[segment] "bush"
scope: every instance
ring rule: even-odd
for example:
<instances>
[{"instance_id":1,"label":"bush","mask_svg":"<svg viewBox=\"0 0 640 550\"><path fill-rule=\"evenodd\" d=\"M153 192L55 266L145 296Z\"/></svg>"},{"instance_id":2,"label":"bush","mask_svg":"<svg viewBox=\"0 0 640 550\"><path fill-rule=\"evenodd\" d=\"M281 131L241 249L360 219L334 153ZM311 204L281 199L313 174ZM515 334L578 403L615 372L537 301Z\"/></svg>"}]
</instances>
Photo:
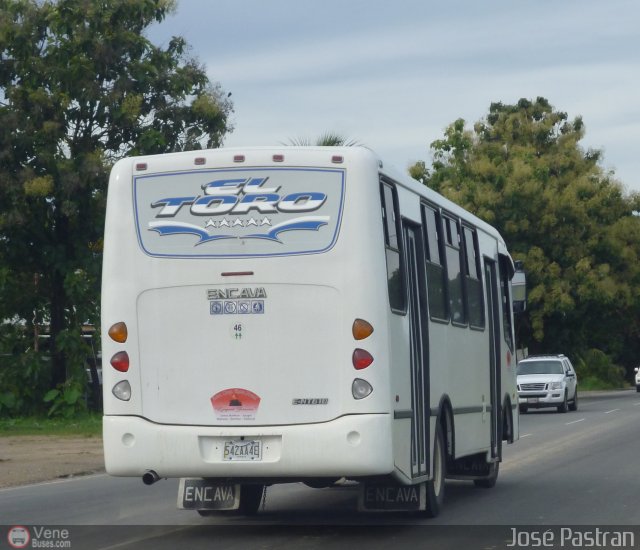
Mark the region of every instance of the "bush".
<instances>
[{"instance_id":1,"label":"bush","mask_svg":"<svg viewBox=\"0 0 640 550\"><path fill-rule=\"evenodd\" d=\"M44 396L50 387L50 359L44 354L31 350L18 355L4 355L0 357L0 408L0 417L10 417L39 414L45 411Z\"/></svg>"},{"instance_id":2,"label":"bush","mask_svg":"<svg viewBox=\"0 0 640 550\"><path fill-rule=\"evenodd\" d=\"M48 347L49 340L43 340L39 352L27 347L30 343L24 336L24 331L15 330L14 339L4 338L0 342L0 418L11 418L46 414L51 417L60 417L69 418L87 409L87 378L85 362L90 353L90 348L81 335L80 330L65 330L60 333L57 340L57 349L64 354L67 364L67 381L52 389L51 352Z\"/></svg>"},{"instance_id":3,"label":"bush","mask_svg":"<svg viewBox=\"0 0 640 550\"><path fill-rule=\"evenodd\" d=\"M575 365L576 372L578 376L579 386L585 389L618 389L626 386L624 369L612 362L611 358L599 349L590 349L578 358Z\"/></svg>"}]
</instances>

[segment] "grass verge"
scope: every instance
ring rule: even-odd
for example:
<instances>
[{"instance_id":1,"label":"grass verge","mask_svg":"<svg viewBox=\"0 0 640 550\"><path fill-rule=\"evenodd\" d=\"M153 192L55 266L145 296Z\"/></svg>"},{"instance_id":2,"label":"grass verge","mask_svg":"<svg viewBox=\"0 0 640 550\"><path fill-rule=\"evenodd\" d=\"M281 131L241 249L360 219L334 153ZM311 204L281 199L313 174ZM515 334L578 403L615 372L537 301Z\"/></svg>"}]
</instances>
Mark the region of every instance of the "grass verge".
<instances>
[{"instance_id":1,"label":"grass verge","mask_svg":"<svg viewBox=\"0 0 640 550\"><path fill-rule=\"evenodd\" d=\"M39 435L64 436L89 437L96 437L101 435L102 425L102 415L98 414L85 414L80 416L69 419L40 417L32 417L5 419L0 419L0 436Z\"/></svg>"}]
</instances>

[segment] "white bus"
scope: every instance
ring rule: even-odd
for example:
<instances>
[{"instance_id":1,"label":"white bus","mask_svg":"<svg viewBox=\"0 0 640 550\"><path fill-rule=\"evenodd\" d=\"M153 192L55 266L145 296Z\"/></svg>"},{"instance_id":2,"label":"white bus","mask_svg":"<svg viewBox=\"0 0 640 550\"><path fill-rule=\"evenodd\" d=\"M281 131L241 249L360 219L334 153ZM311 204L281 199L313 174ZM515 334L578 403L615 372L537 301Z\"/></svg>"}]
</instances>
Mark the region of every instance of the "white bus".
<instances>
[{"instance_id":1,"label":"white bus","mask_svg":"<svg viewBox=\"0 0 640 550\"><path fill-rule=\"evenodd\" d=\"M181 478L177 506L207 514L228 508L255 514L267 485L300 481L317 488L348 480L360 482L359 507L365 510L421 510L434 517L442 505L445 478L468 479L485 488L495 485L504 442L519 438L510 278L514 267L503 240L495 229L448 200L406 176L387 170L371 150L361 147L254 147L189 152L123 159L114 166L109 183L105 233L102 296L104 418L103 423L106 470L113 476L140 476L147 485L161 478Z\"/></svg>"}]
</instances>

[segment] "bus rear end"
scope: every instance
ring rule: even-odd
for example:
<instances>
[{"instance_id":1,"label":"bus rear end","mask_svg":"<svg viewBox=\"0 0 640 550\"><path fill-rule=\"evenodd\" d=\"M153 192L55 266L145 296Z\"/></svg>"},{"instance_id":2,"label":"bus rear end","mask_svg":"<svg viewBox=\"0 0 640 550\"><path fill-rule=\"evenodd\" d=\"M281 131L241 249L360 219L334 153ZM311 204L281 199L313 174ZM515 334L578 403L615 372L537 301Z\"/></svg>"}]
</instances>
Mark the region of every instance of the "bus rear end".
<instances>
[{"instance_id":1,"label":"bus rear end","mask_svg":"<svg viewBox=\"0 0 640 550\"><path fill-rule=\"evenodd\" d=\"M102 299L105 465L111 475L143 477L149 483L164 477L220 479L240 483L350 478L386 474L393 470L388 370L375 367L386 363L386 278L376 160L366 149L259 148L241 151L225 149L126 159L115 165L110 179L105 235ZM198 481L188 482L182 493L197 492Z\"/></svg>"}]
</instances>

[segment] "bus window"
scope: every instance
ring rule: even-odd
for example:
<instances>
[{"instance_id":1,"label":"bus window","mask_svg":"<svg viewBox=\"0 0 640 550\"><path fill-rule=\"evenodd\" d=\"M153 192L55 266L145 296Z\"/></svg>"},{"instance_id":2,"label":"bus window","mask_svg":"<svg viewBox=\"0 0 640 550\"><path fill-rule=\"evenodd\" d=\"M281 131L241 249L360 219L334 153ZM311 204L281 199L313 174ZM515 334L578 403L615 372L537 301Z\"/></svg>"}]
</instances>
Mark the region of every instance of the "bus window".
<instances>
[{"instance_id":1,"label":"bus window","mask_svg":"<svg viewBox=\"0 0 640 550\"><path fill-rule=\"evenodd\" d=\"M452 322L462 325L466 325L465 305L461 265L460 244L461 240L460 236L459 223L451 218L444 216L446 240L446 253L447 269L449 280L449 302Z\"/></svg>"},{"instance_id":2,"label":"bus window","mask_svg":"<svg viewBox=\"0 0 640 550\"><path fill-rule=\"evenodd\" d=\"M402 313L406 312L403 270L401 268L401 263L399 241L399 220L396 194L393 187L387 183L383 183L382 188L382 211L384 230L388 284L388 289L390 306L393 311Z\"/></svg>"},{"instance_id":3,"label":"bus window","mask_svg":"<svg viewBox=\"0 0 640 550\"><path fill-rule=\"evenodd\" d=\"M435 319L444 320L448 320L446 280L446 276L444 266L444 255L441 244L443 242L442 237L442 228L440 215L438 211L427 205L422 205L423 227L425 234L424 240L426 244L426 264L429 310L430 316Z\"/></svg>"},{"instance_id":4,"label":"bus window","mask_svg":"<svg viewBox=\"0 0 640 550\"><path fill-rule=\"evenodd\" d=\"M470 326L477 328L484 328L485 324L482 282L481 283L477 236L476 231L468 227L463 227L463 231L465 255L467 301L469 322Z\"/></svg>"}]
</instances>

